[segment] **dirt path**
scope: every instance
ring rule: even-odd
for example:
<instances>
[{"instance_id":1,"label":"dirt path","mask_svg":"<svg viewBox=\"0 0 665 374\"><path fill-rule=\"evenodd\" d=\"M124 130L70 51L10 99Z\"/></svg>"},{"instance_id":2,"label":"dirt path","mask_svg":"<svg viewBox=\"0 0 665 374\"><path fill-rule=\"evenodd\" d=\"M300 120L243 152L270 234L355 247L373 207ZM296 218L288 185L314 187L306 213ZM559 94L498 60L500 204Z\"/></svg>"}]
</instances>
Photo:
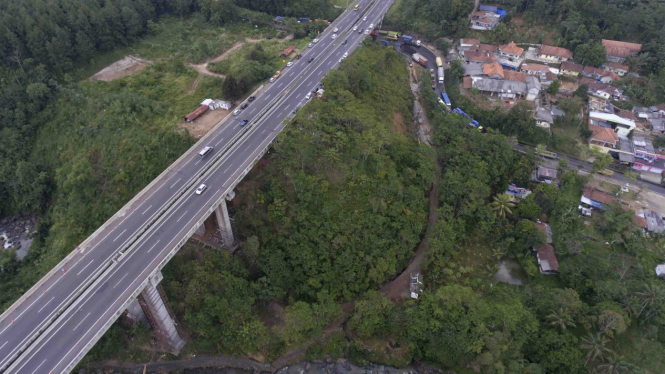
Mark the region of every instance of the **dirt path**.
<instances>
[{"instance_id":1,"label":"dirt path","mask_svg":"<svg viewBox=\"0 0 665 374\"><path fill-rule=\"evenodd\" d=\"M227 77L225 75L217 73L210 71L207 67L208 63L214 63L222 61L228 58L230 54L242 48L245 43L251 43L258 42L266 39L258 39L246 37L244 40L234 43L233 46L218 56L212 59L206 61L200 64L194 64L190 63L188 66L195 69L199 74L223 78ZM276 40L281 43L290 40L294 39L292 34L280 39Z\"/></svg>"},{"instance_id":2,"label":"dirt path","mask_svg":"<svg viewBox=\"0 0 665 374\"><path fill-rule=\"evenodd\" d=\"M427 250L430 245L428 240L438 219L437 212L439 202L438 195L438 190L440 179L439 173L437 172L429 197L429 215L426 230L423 238L419 244L416 254L411 262L403 272L395 279L391 282L383 286L381 289L389 300L397 300L410 297L410 274L416 272L421 272L420 266Z\"/></svg>"},{"instance_id":3,"label":"dirt path","mask_svg":"<svg viewBox=\"0 0 665 374\"><path fill-rule=\"evenodd\" d=\"M201 79L201 76L198 76L194 82L193 82L192 86L187 92L187 94L191 94L194 93Z\"/></svg>"}]
</instances>

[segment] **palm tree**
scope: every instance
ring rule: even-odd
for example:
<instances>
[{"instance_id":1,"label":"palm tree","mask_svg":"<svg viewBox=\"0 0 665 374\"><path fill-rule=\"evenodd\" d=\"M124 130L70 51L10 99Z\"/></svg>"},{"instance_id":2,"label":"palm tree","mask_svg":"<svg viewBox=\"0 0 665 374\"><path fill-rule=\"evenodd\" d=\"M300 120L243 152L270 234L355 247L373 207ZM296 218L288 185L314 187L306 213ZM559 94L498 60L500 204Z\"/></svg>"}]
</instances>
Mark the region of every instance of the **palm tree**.
<instances>
[{"instance_id":1,"label":"palm tree","mask_svg":"<svg viewBox=\"0 0 665 374\"><path fill-rule=\"evenodd\" d=\"M598 365L599 374L620 374L629 373L633 366L627 363L623 361L623 356L618 357L614 354L608 357L604 363Z\"/></svg>"},{"instance_id":2,"label":"palm tree","mask_svg":"<svg viewBox=\"0 0 665 374\"><path fill-rule=\"evenodd\" d=\"M515 207L515 204L511 202L510 196L505 193L501 194L498 194L493 197L493 201L490 206L500 217L505 218L507 214L512 216L512 211L511 209Z\"/></svg>"},{"instance_id":3,"label":"palm tree","mask_svg":"<svg viewBox=\"0 0 665 374\"><path fill-rule=\"evenodd\" d=\"M665 297L665 292L660 288L656 285L652 284L645 284L643 291L637 292L634 294L640 299L642 307L637 316L638 318L646 308L651 306Z\"/></svg>"},{"instance_id":4,"label":"palm tree","mask_svg":"<svg viewBox=\"0 0 665 374\"><path fill-rule=\"evenodd\" d=\"M561 329L562 332L566 330L569 327L576 327L576 326L572 319L563 309L564 308L559 308L558 311L551 310L553 312L546 317L548 324L556 329Z\"/></svg>"},{"instance_id":5,"label":"palm tree","mask_svg":"<svg viewBox=\"0 0 665 374\"><path fill-rule=\"evenodd\" d=\"M605 346L610 342L606 337L598 333L595 334L589 333L588 337L581 338L582 342L581 347L583 350L587 351L587 360L585 363L585 367L590 360L596 360L597 358L604 359L607 353L613 353L610 349Z\"/></svg>"}]
</instances>

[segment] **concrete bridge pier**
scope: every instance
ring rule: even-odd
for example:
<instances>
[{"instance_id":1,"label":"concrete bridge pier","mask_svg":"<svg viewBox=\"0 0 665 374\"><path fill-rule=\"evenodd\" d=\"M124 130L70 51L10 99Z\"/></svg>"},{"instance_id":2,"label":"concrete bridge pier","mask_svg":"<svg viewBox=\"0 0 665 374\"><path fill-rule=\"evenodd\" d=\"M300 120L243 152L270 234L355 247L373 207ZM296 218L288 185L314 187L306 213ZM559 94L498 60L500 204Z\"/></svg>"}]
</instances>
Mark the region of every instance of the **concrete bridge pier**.
<instances>
[{"instance_id":1,"label":"concrete bridge pier","mask_svg":"<svg viewBox=\"0 0 665 374\"><path fill-rule=\"evenodd\" d=\"M221 233L222 238L226 247L232 247L235 241L226 203L227 200L230 201L235 197L235 193L231 191L220 204L215 210L216 217Z\"/></svg>"},{"instance_id":2,"label":"concrete bridge pier","mask_svg":"<svg viewBox=\"0 0 665 374\"><path fill-rule=\"evenodd\" d=\"M164 341L170 347L170 353L177 356L180 352L185 343L176 329L174 317L170 313L158 289L158 284L164 278L160 270L151 280L138 297L138 301L144 313L154 330L160 334Z\"/></svg>"}]
</instances>

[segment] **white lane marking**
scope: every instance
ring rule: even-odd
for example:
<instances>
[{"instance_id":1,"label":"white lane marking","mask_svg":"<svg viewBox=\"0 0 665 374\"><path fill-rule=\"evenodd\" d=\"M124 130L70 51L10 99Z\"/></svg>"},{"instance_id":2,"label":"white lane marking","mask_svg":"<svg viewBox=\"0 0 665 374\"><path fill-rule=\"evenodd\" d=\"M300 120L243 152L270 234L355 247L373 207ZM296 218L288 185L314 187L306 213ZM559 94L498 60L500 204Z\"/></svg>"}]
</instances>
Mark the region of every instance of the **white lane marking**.
<instances>
[{"instance_id":1,"label":"white lane marking","mask_svg":"<svg viewBox=\"0 0 665 374\"><path fill-rule=\"evenodd\" d=\"M94 262L94 259L90 261L80 272L76 274L77 276L81 274L88 266Z\"/></svg>"},{"instance_id":2,"label":"white lane marking","mask_svg":"<svg viewBox=\"0 0 665 374\"><path fill-rule=\"evenodd\" d=\"M74 328L72 331L75 331L82 323L91 313L88 313Z\"/></svg>"},{"instance_id":3,"label":"white lane marking","mask_svg":"<svg viewBox=\"0 0 665 374\"><path fill-rule=\"evenodd\" d=\"M235 130L236 129L240 126L240 123L238 123L233 129Z\"/></svg>"},{"instance_id":4,"label":"white lane marking","mask_svg":"<svg viewBox=\"0 0 665 374\"><path fill-rule=\"evenodd\" d=\"M253 113L255 111L256 107L254 107L250 112L249 110L249 114Z\"/></svg>"},{"instance_id":5,"label":"white lane marking","mask_svg":"<svg viewBox=\"0 0 665 374\"><path fill-rule=\"evenodd\" d=\"M225 138L221 138L215 145L216 146L218 146L224 139Z\"/></svg>"},{"instance_id":6,"label":"white lane marking","mask_svg":"<svg viewBox=\"0 0 665 374\"><path fill-rule=\"evenodd\" d=\"M27 363L31 362L32 358L36 355L37 352L35 351L27 361L17 370L16 371L17 373L21 371L21 370ZM63 325L54 332L54 334L57 334L62 328L66 324L74 317L75 313L73 313L64 323Z\"/></svg>"},{"instance_id":7,"label":"white lane marking","mask_svg":"<svg viewBox=\"0 0 665 374\"><path fill-rule=\"evenodd\" d=\"M42 305L42 309L41 307L38 311L39 314L55 297L52 297L46 304L45 303L43 307Z\"/></svg>"},{"instance_id":8,"label":"white lane marking","mask_svg":"<svg viewBox=\"0 0 665 374\"><path fill-rule=\"evenodd\" d=\"M283 84L283 82L280 82L277 86L277 88L280 88Z\"/></svg>"},{"instance_id":9,"label":"white lane marking","mask_svg":"<svg viewBox=\"0 0 665 374\"><path fill-rule=\"evenodd\" d=\"M6 342L1 346L0 347L1 350L7 343L8 345L8 341Z\"/></svg>"},{"instance_id":10,"label":"white lane marking","mask_svg":"<svg viewBox=\"0 0 665 374\"><path fill-rule=\"evenodd\" d=\"M46 359L44 359L40 364L32 373L32 374L36 374L34 373L37 372L38 369L45 363Z\"/></svg>"},{"instance_id":11,"label":"white lane marking","mask_svg":"<svg viewBox=\"0 0 665 374\"><path fill-rule=\"evenodd\" d=\"M58 278L56 281L56 284L58 280L62 278ZM93 249L97 247L96 246L94 247L93 248ZM153 192L153 193L154 194L156 191ZM125 217L125 219L127 218L129 217ZM54 284L51 286L52 287ZM351 14L350 12L349 14ZM385 8L385 7L384 6L384 8ZM237 126L236 127L237 129ZM152 194L151 195L152 197ZM107 235L108 237L108 234ZM103 240L103 239L102 238L102 240ZM99 244L99 243L98 242L98 244ZM50 290L50 287L49 288ZM6 330L6 329L5 328L5 330ZM4 330L3 329L3 331L4 331Z\"/></svg>"},{"instance_id":12,"label":"white lane marking","mask_svg":"<svg viewBox=\"0 0 665 374\"><path fill-rule=\"evenodd\" d=\"M232 165L230 165L223 171L224 175L228 170L228 169L232 167Z\"/></svg>"},{"instance_id":13,"label":"white lane marking","mask_svg":"<svg viewBox=\"0 0 665 374\"><path fill-rule=\"evenodd\" d=\"M200 159L194 164L197 165L198 165L199 162L201 162L201 159Z\"/></svg>"},{"instance_id":14,"label":"white lane marking","mask_svg":"<svg viewBox=\"0 0 665 374\"><path fill-rule=\"evenodd\" d=\"M128 274L127 272L116 284L113 288L114 289L121 283Z\"/></svg>"},{"instance_id":15,"label":"white lane marking","mask_svg":"<svg viewBox=\"0 0 665 374\"><path fill-rule=\"evenodd\" d=\"M261 134L266 133L264 132L268 129L263 129L261 133Z\"/></svg>"},{"instance_id":16,"label":"white lane marking","mask_svg":"<svg viewBox=\"0 0 665 374\"><path fill-rule=\"evenodd\" d=\"M183 218L186 213L187 215L187 211L185 211L176 222L178 222Z\"/></svg>"},{"instance_id":17,"label":"white lane marking","mask_svg":"<svg viewBox=\"0 0 665 374\"><path fill-rule=\"evenodd\" d=\"M152 205L151 205L147 208L146 208L142 214L143 215L154 206Z\"/></svg>"},{"instance_id":18,"label":"white lane marking","mask_svg":"<svg viewBox=\"0 0 665 374\"><path fill-rule=\"evenodd\" d=\"M327 65L329 66L329 65L334 61L330 60Z\"/></svg>"},{"instance_id":19,"label":"white lane marking","mask_svg":"<svg viewBox=\"0 0 665 374\"><path fill-rule=\"evenodd\" d=\"M272 95L268 93L269 94L266 94L264 98L267 99Z\"/></svg>"},{"instance_id":20,"label":"white lane marking","mask_svg":"<svg viewBox=\"0 0 665 374\"><path fill-rule=\"evenodd\" d=\"M172 186L168 188L173 188L182 178L183 177L179 178L176 182L171 185Z\"/></svg>"},{"instance_id":21,"label":"white lane marking","mask_svg":"<svg viewBox=\"0 0 665 374\"><path fill-rule=\"evenodd\" d=\"M126 229L122 231L113 241L114 242L128 230Z\"/></svg>"},{"instance_id":22,"label":"white lane marking","mask_svg":"<svg viewBox=\"0 0 665 374\"><path fill-rule=\"evenodd\" d=\"M158 244L160 240L156 240L158 241L145 253L148 253Z\"/></svg>"}]
</instances>

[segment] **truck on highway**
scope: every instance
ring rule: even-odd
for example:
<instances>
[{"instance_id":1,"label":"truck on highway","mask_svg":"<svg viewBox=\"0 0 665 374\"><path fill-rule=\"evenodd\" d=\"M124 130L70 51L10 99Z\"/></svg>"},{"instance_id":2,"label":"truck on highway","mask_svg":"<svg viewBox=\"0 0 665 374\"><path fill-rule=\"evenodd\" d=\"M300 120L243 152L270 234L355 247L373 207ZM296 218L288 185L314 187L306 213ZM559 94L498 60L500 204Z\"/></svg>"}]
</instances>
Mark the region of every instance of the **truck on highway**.
<instances>
[{"instance_id":1,"label":"truck on highway","mask_svg":"<svg viewBox=\"0 0 665 374\"><path fill-rule=\"evenodd\" d=\"M441 95L441 97L445 104L448 108L450 111L451 107L451 103L449 98L447 94L448 93L442 92Z\"/></svg>"},{"instance_id":2,"label":"truck on highway","mask_svg":"<svg viewBox=\"0 0 665 374\"><path fill-rule=\"evenodd\" d=\"M388 40L398 41L401 36L401 33L393 31L388 31L388 32L385 38Z\"/></svg>"},{"instance_id":3,"label":"truck on highway","mask_svg":"<svg viewBox=\"0 0 665 374\"><path fill-rule=\"evenodd\" d=\"M436 63L438 68L443 67L442 59L440 57L436 57Z\"/></svg>"},{"instance_id":4,"label":"truck on highway","mask_svg":"<svg viewBox=\"0 0 665 374\"><path fill-rule=\"evenodd\" d=\"M439 84L443 84L444 82L444 68L440 66L437 70L438 76L438 82ZM437 60L439 59L437 56Z\"/></svg>"},{"instance_id":5,"label":"truck on highway","mask_svg":"<svg viewBox=\"0 0 665 374\"><path fill-rule=\"evenodd\" d=\"M404 43L405 44L414 46L419 47L421 46L421 41L416 39L416 37L408 35L402 35L402 40Z\"/></svg>"},{"instance_id":6,"label":"truck on highway","mask_svg":"<svg viewBox=\"0 0 665 374\"><path fill-rule=\"evenodd\" d=\"M427 67L428 60L425 57L418 53L416 53L412 55L412 59L417 62L424 67Z\"/></svg>"}]
</instances>

